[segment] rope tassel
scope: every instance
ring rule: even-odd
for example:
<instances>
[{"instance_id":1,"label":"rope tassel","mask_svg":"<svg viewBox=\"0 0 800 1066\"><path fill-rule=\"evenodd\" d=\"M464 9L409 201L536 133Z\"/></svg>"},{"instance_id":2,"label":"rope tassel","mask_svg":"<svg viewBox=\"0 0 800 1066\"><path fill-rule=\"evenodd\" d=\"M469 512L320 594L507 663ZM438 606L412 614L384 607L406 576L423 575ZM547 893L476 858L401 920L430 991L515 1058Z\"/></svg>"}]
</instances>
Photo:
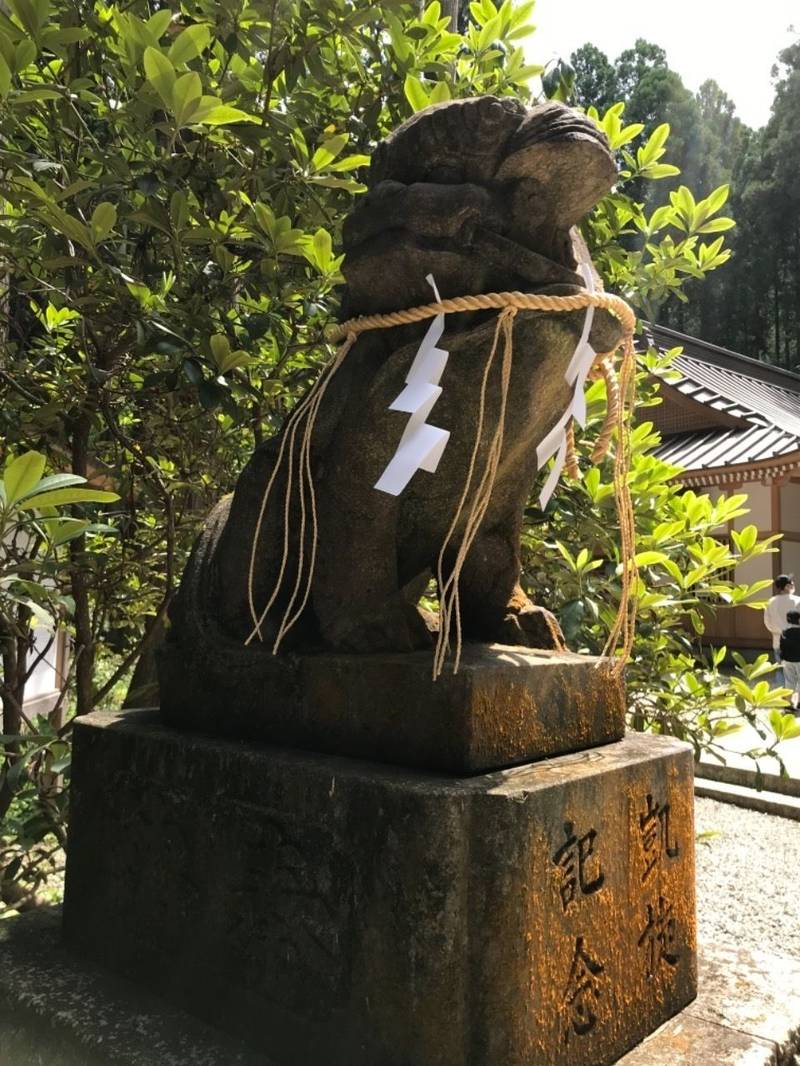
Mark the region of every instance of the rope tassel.
<instances>
[{"instance_id":1,"label":"rope tassel","mask_svg":"<svg viewBox=\"0 0 800 1066\"><path fill-rule=\"evenodd\" d=\"M317 522L315 490L310 463L311 440L318 411L328 385L357 338L356 332L350 332L332 360L324 369L309 393L294 410L288 419L276 461L262 498L252 543L248 575L248 603L254 627L244 643L248 646L255 638L263 642L261 628L281 589L289 555L289 521L292 492L292 475L294 443L297 430L303 423L303 433L299 466L300 472L301 529L299 550L298 573L291 600L284 614L272 651L276 654L284 636L300 616L310 594L317 548ZM288 436L289 452L286 495L284 503L284 541L282 561L278 577L270 598L259 615L256 610L254 596L255 561L267 504L285 453ZM302 579L305 532L305 514L304 495L306 485L309 493L312 522L311 560L301 605L293 615L291 613Z\"/></svg>"},{"instance_id":2,"label":"rope tassel","mask_svg":"<svg viewBox=\"0 0 800 1066\"><path fill-rule=\"evenodd\" d=\"M439 630L434 659L433 674L434 680L441 674L449 647L450 628L454 617L456 625L456 649L454 667L456 673L460 662L462 639L458 584L463 565L489 504L497 472L504 436L506 408L512 361L513 320L517 312L515 308L509 306L499 314L492 346L486 365L481 385L477 430L464 490L439 554L437 562L437 578L440 599ZM501 369L501 388L500 415L489 449L482 477L475 493L467 519L464 534L452 569L448 577L444 579L444 558L447 547L456 529L467 499L474 474L481 441L485 411L487 386L501 333L504 339L504 347Z\"/></svg>"},{"instance_id":3,"label":"rope tassel","mask_svg":"<svg viewBox=\"0 0 800 1066\"><path fill-rule=\"evenodd\" d=\"M622 578L618 612L602 654L607 659L617 656L610 670L619 675L632 650L639 579L635 561L634 515L628 480L631 457L630 426L635 396L634 312L620 297L597 290L567 296L505 292L451 298L396 312L353 318L332 330L331 340L344 341L309 393L290 415L283 434L277 458L262 498L251 549L248 579L248 601L253 627L245 642L263 641L262 628L282 589L289 558L291 505L296 477L300 515L297 571L291 593L273 642L272 653L276 655L284 638L301 615L309 599L316 560L318 534L315 490L311 464L311 444L315 424L327 387L361 332L414 323L448 313L492 309L500 311L481 383L476 434L464 488L438 556L436 571L440 597L439 630L434 656L433 678L440 676L450 650L452 630L455 647L453 673L459 669L462 645L459 588L459 577L489 505L503 448L508 393L513 359L513 323L518 311L572 312L584 309L609 311L619 319L624 332L619 382L615 376L611 352L596 356L590 370L583 335L574 356L586 364L575 374L576 396L568 412L579 419L583 410L582 386L587 373L604 376L609 409L591 457L596 464L607 455L614 432L617 437L613 479L621 542ZM267 504L288 446L287 483L283 509L283 552L278 577L265 607L259 613L254 600L255 564ZM484 429L488 383L502 337L503 343L500 364L500 410L481 472L476 471ZM564 461L569 477L579 477L572 420L568 417L556 425L562 439L543 495L550 493ZM464 530L451 571L445 576L444 558L464 514ZM300 445L295 476L294 449L299 432ZM310 524L310 545L306 564L306 532ZM583 328L587 338L591 318L589 312ZM553 635L557 650L565 650L562 642Z\"/></svg>"}]
</instances>

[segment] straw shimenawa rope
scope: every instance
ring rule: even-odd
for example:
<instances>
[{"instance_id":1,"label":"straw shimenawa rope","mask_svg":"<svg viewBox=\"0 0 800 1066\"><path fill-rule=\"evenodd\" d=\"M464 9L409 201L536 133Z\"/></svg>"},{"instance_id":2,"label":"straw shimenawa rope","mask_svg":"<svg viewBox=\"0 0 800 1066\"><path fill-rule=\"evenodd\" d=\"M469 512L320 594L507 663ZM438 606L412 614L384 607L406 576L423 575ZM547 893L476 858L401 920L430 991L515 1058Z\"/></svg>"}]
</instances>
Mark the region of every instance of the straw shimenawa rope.
<instances>
[{"instance_id":1,"label":"straw shimenawa rope","mask_svg":"<svg viewBox=\"0 0 800 1066\"><path fill-rule=\"evenodd\" d=\"M513 322L518 311L568 312L593 307L611 312L622 322L624 334L620 379L617 384L611 353L598 354L593 371L605 379L608 405L605 421L591 457L595 464L607 455L615 430L618 437L614 459L614 487L620 528L622 572L619 610L602 655L607 659L614 656L621 639L621 647L611 670L619 674L629 656L633 643L638 574L635 562L634 521L628 481L631 454L629 426L635 395L634 313L624 300L612 294L587 292L560 296L506 292L451 298L400 311L352 319L333 329L330 339L343 342L310 391L288 418L273 471L264 491L252 543L248 576L248 603L254 626L245 643L263 639L262 627L282 588L289 556L289 524L292 496L295 439L302 427L297 473L300 515L297 571L292 592L273 641L273 655L304 609L310 593L316 557L318 528L315 490L311 467L311 439L320 405L330 382L359 335L365 331L419 322L443 313L494 309L500 312L481 384L476 434L465 485L436 563L440 600L439 632L434 657L433 677L440 676L450 647L450 631L455 623L454 673L459 667L462 639L459 603L459 575L490 502L503 446L507 400L513 357ZM254 595L255 563L266 507L288 444L289 451L284 509L284 536L282 560L276 583L265 607L258 613ZM500 414L464 523L464 532L450 573L445 577L444 557L464 513L476 470L485 417L487 387L502 335L503 343L500 371ZM567 475L574 478L580 475L575 449L572 423L567 429ZM306 532L309 515L311 524L309 559L306 572ZM566 650L558 632L552 632L557 650ZM296 606L305 576L305 589Z\"/></svg>"}]
</instances>

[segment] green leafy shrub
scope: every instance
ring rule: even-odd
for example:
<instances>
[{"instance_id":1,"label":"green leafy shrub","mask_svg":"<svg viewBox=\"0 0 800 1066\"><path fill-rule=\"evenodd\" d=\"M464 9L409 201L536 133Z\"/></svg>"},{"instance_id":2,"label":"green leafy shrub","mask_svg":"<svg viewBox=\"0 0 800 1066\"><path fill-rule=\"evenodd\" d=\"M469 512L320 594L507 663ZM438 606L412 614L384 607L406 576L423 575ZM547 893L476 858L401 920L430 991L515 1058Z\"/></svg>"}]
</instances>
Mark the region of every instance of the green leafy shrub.
<instances>
[{"instance_id":1,"label":"green leafy shrub","mask_svg":"<svg viewBox=\"0 0 800 1066\"><path fill-rule=\"evenodd\" d=\"M716 649L709 657L701 642L708 613L743 605L759 610L764 604L757 596L772 584L767 580L751 584L737 583L731 577L736 567L771 550L776 536L760 539L755 525L731 532L731 541L719 539L719 529L747 512L745 495L711 497L685 490L676 476L680 471L652 454L660 439L649 421L640 421L633 430L630 484L636 521L640 597L634 651L625 672L633 726L639 729L677 736L692 743L698 756L704 751L725 759L720 740L748 723L763 732L764 744L752 749L751 757L781 756L775 745L796 735L793 716L783 714L790 691L770 686L765 679L774 669L764 654L752 665L738 658L734 675L720 671L727 649ZM532 508L523 541L523 558L527 583L540 601L553 605L571 647L600 654L614 619L619 594L621 570L611 468L589 467L580 481L566 481L560 488L557 502L543 513ZM591 426L597 427L605 412L604 386L598 381L587 392ZM644 369L639 374L639 395L657 400L655 382ZM652 371L670 361L651 352L645 363Z\"/></svg>"},{"instance_id":2,"label":"green leafy shrub","mask_svg":"<svg viewBox=\"0 0 800 1066\"><path fill-rule=\"evenodd\" d=\"M3 295L0 299L1 378L7 400L0 411L0 440L14 454L37 449L51 468L118 494L112 530L79 509L68 516L57 513L63 538L32 605L17 604L18 639L28 640L34 611L47 608L68 625L74 642L74 705L79 714L105 703L162 631L166 611L191 543L210 505L231 486L251 448L277 429L289 407L313 378L329 349L321 340L341 280L340 225L354 198L364 191L364 168L375 142L414 110L432 102L480 93L512 94L531 101L531 79L542 69L525 62L521 41L530 31L531 2L497 7L489 0L471 3L462 33L453 30L436 0L422 8L404 0L197 0L163 5L133 0L123 6L101 0L11 0L0 15L0 97L5 112L0 147ZM623 183L602 203L585 229L605 280L648 315L659 299L679 293L686 278L700 278L725 262L720 233L730 223L714 217L724 203L723 189L697 204L686 189L647 216L625 183L658 181L670 165L662 162L668 132L664 127L642 142L641 129L623 125L619 106L597 118L621 153ZM601 494L606 471L562 492L528 534L528 571L545 600L577 623L578 569L592 582L577 642L592 647L615 604L614 528ZM58 826L62 804L59 745L68 733L48 721L22 728L5 706L6 766L18 795L5 824L16 850L14 876L34 876L22 861L39 814ZM637 441L638 499L657 508L679 508L666 469L647 464L648 431ZM551 587L536 577L546 543L561 542L577 570L564 558L562 578ZM719 595L703 588L725 583L718 572L699 579L690 594L709 606ZM667 550L649 548L675 558L690 550L688 525ZM697 704L684 701L672 716L690 730ZM22 703L24 675L5 676ZM678 649L661 651L665 680ZM562 556L547 547L549 571ZM698 718L699 744L711 733ZM642 702L644 725L656 724Z\"/></svg>"},{"instance_id":3,"label":"green leafy shrub","mask_svg":"<svg viewBox=\"0 0 800 1066\"><path fill-rule=\"evenodd\" d=\"M637 422L632 435L632 464L629 480L636 522L640 606L633 653L626 672L632 723L636 728L671 734L691 742L697 752L726 758L719 741L745 724L753 725L763 742L747 753L756 760L771 756L780 761L779 743L799 734L792 717L783 713L790 691L771 686L765 679L775 668L763 655L753 665L734 659L735 675L720 670L728 649L718 649L709 656L701 641L708 613L743 605L759 610L764 605L759 596L771 583L740 584L733 579L736 567L771 550L776 537L760 540L755 525L731 533L730 542L718 536L729 520L747 514L746 495L712 497L685 490L676 476L681 472L652 454L661 440L646 417L647 408L659 403L658 380L669 379L669 364L679 350L662 355L651 349L639 355L637 379ZM615 104L601 116L591 107L588 112L607 135L620 160L620 181L583 225L595 264L607 284L626 298L645 320L655 322L659 307L672 296L685 300L682 288L690 278L700 280L729 260L723 235L735 222L719 213L727 201L728 187L722 185L699 202L684 185L648 213L638 196L643 183L676 176L677 168L663 161L670 130L664 123L643 139L642 123L624 124L624 104ZM565 480L544 514L532 507L523 546L525 572L531 593L541 602L554 606L570 644L597 653L602 650L619 601L621 567L611 464L611 457L598 467L585 467L581 482ZM588 423L581 452L589 452L606 411L605 383L596 381L587 391Z\"/></svg>"},{"instance_id":4,"label":"green leafy shrub","mask_svg":"<svg viewBox=\"0 0 800 1066\"><path fill-rule=\"evenodd\" d=\"M16 904L32 894L55 865L54 857L64 843L63 821L66 798L61 777L69 767L69 747L54 724L58 719L58 706L49 718L40 715L32 722L24 710L25 684L40 660L47 655L59 629L71 615L75 604L63 590L68 581L65 552L69 542L112 528L89 517L64 513L66 505L86 512L119 499L115 493L91 488L83 477L63 473L43 477L46 456L30 450L7 463L0 486L0 655L3 664L0 685L3 712L0 744L0 901ZM48 627L52 639L43 649L33 642L36 625Z\"/></svg>"},{"instance_id":5,"label":"green leafy shrub","mask_svg":"<svg viewBox=\"0 0 800 1066\"><path fill-rule=\"evenodd\" d=\"M367 5L349 0L248 4L239 0L110 4L95 0L12 0L0 13L0 94L4 114L0 161L2 267L0 457L36 448L49 466L118 493L113 530L87 527L60 546L52 593L74 640L70 713L105 704L162 632L166 609L199 524L217 497L229 490L251 449L273 431L329 353L321 338L340 280L339 228L344 215L361 191L368 152L376 141L426 100L488 92L529 95L528 82L539 69L526 64L521 47L532 5L478 3L464 33L453 33L437 2ZM6 706L3 729L21 750L12 752L14 806L6 812L5 838L26 849L45 794L61 787L62 777L47 778L48 722L23 727ZM25 670L5 678L22 703ZM31 616L18 616L19 640L29 641Z\"/></svg>"}]
</instances>

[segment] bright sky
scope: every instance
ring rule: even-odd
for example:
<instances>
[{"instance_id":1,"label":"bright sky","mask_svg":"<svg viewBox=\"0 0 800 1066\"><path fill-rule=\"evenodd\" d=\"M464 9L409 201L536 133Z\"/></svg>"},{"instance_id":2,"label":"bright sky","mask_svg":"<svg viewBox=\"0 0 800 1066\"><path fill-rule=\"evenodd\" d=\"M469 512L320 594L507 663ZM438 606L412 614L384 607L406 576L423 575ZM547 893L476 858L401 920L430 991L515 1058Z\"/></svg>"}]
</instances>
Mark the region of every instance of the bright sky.
<instances>
[{"instance_id":1,"label":"bright sky","mask_svg":"<svg viewBox=\"0 0 800 1066\"><path fill-rule=\"evenodd\" d=\"M729 0L614 0L606 5L595 0L538 0L532 17L537 31L527 40L526 51L530 62L544 64L553 57L568 59L571 52L587 41L596 45L612 61L640 36L665 48L670 67L680 74L685 85L693 91L707 78L714 78L735 103L738 116L750 126L758 127L768 121L773 94L770 72L779 51L796 40L800 32L800 3L796 0L759 0L755 3L737 5ZM798 33L794 34L788 30L793 23Z\"/></svg>"}]
</instances>

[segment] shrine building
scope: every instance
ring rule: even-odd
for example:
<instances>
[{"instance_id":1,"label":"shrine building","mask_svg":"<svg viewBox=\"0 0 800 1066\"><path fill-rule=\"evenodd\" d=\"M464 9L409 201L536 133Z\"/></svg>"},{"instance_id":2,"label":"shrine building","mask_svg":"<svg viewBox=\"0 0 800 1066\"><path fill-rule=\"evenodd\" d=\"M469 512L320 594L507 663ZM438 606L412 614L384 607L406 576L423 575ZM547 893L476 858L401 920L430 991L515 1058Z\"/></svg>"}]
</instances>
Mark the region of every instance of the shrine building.
<instances>
[{"instance_id":1,"label":"shrine building","mask_svg":"<svg viewBox=\"0 0 800 1066\"><path fill-rule=\"evenodd\" d=\"M662 404L647 412L662 436L657 457L684 468L679 478L688 488L705 493L747 493L749 513L731 522L730 529L755 524L761 537L782 533L776 552L759 557L737 568L733 580L749 583L793 572L800 582L800 376L658 325L650 330L656 347L664 352L680 346L684 351L669 366L681 376L661 383ZM705 641L735 648L769 649L772 640L763 625L761 611L739 605L707 619ZM767 589L758 599L772 594Z\"/></svg>"}]
</instances>

